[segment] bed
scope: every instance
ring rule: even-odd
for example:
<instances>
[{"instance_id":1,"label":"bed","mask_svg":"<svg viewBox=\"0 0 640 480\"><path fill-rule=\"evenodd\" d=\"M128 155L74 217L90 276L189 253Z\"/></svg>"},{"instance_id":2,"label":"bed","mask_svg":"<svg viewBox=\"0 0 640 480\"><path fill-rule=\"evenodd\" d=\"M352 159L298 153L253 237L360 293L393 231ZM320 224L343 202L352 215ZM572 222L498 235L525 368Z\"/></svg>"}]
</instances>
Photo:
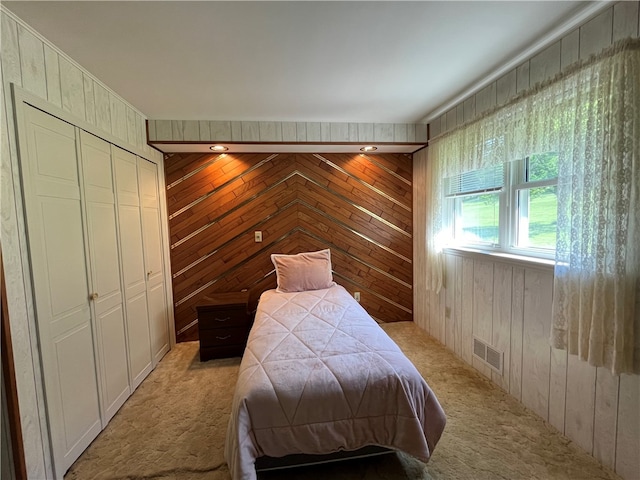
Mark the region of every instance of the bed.
<instances>
[{"instance_id":1,"label":"bed","mask_svg":"<svg viewBox=\"0 0 640 480\"><path fill-rule=\"evenodd\" d=\"M406 452L423 461L428 461L444 429L446 417L436 397L414 366L391 339L343 287L334 283L331 277L330 252L325 251L273 258L278 276L278 289L265 291L261 296L240 367L227 434L225 457L234 480L256 479L255 462L260 457L280 457L305 454L315 455L356 451L368 446L378 446ZM324 265L319 273L312 270L317 266L314 254L329 261L328 274ZM311 255L311 261L298 265L300 255ZM290 259L296 268L288 269Z\"/></svg>"}]
</instances>

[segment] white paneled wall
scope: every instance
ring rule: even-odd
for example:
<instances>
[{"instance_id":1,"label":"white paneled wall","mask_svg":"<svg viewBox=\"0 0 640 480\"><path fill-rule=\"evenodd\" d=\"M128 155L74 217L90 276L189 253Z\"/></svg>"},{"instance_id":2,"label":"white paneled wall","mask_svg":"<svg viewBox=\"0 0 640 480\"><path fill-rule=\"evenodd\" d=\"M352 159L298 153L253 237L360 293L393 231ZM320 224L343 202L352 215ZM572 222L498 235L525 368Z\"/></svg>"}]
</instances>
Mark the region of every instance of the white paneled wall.
<instances>
[{"instance_id":1,"label":"white paneled wall","mask_svg":"<svg viewBox=\"0 0 640 480\"><path fill-rule=\"evenodd\" d=\"M510 394L604 464L629 480L640 479L640 375L625 375L615 377L606 369L593 367L564 351L551 348L550 340L553 271L551 267L495 260L485 255L456 253L445 254L445 284L439 295L428 294L424 303L415 305L414 320L458 356ZM474 335L504 354L504 368L501 376L471 354Z\"/></svg>"},{"instance_id":2,"label":"white paneled wall","mask_svg":"<svg viewBox=\"0 0 640 480\"><path fill-rule=\"evenodd\" d=\"M638 1L622 1L614 4L532 57L465 100L453 107L430 123L430 137L433 138L452 129L497 106L505 103L516 95L539 83L552 78L577 61L585 59L618 41L625 38L639 36L640 12Z\"/></svg>"},{"instance_id":3,"label":"white paneled wall","mask_svg":"<svg viewBox=\"0 0 640 480\"><path fill-rule=\"evenodd\" d=\"M31 291L20 186L13 99L11 84L69 113L80 123L85 122L105 138L139 155L162 165L162 155L146 145L145 117L16 17L0 6L1 89L0 94L1 135L0 166L0 233L6 273L6 285L14 351L14 360L27 467L29 478L52 478L41 377Z\"/></svg>"},{"instance_id":4,"label":"white paneled wall","mask_svg":"<svg viewBox=\"0 0 640 480\"><path fill-rule=\"evenodd\" d=\"M150 141L181 141L210 142L214 141L245 142L281 142L285 143L355 142L422 143L426 141L426 124L360 123L286 122L222 121L172 120L149 120L148 125Z\"/></svg>"},{"instance_id":5,"label":"white paneled wall","mask_svg":"<svg viewBox=\"0 0 640 480\"><path fill-rule=\"evenodd\" d=\"M566 352L550 347L551 310L553 290L553 269L549 266L507 261L486 255L449 252L445 257L445 283L439 295L427 292L424 278L428 267L424 260L425 238L418 234L426 229L426 169L427 153L414 154L414 228L416 232L414 250L414 320L462 359L536 413L601 462L628 480L640 480L640 375L624 375L615 378L607 369L593 367ZM431 138L473 119L487 110L503 104L517 94L556 75L578 60L587 58L620 39L640 36L640 2L617 2L547 48L452 108L431 123ZM473 357L472 340L474 335L505 354L501 376Z\"/></svg>"}]
</instances>

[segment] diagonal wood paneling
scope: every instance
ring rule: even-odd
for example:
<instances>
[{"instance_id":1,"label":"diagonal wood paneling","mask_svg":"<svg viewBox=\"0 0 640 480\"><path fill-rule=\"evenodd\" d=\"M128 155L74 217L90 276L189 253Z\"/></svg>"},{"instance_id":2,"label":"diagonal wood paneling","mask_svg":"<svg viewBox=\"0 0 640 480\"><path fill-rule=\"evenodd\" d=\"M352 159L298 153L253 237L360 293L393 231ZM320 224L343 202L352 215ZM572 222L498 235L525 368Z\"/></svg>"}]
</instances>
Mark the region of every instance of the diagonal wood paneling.
<instances>
[{"instance_id":1,"label":"diagonal wood paneling","mask_svg":"<svg viewBox=\"0 0 640 480\"><path fill-rule=\"evenodd\" d=\"M202 298L211 293L249 289L255 302L263 290L275 287L275 273L270 260L270 253L292 253L331 248L335 280L351 292L360 291L362 304L373 317L382 322L412 320L412 173L411 156L402 154L361 155L357 154L214 154L185 153L168 155L165 163L167 186L176 331L178 342L197 339L197 318L195 306L207 302ZM263 243L254 243L255 230L263 231Z\"/></svg>"}]
</instances>

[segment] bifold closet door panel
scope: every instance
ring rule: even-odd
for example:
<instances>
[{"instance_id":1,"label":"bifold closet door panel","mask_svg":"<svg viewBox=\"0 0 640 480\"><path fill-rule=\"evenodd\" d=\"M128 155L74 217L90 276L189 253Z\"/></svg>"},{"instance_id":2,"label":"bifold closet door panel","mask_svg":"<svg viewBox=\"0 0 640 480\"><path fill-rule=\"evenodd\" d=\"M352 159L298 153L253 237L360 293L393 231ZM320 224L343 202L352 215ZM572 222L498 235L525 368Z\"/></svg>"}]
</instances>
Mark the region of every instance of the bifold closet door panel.
<instances>
[{"instance_id":1,"label":"bifold closet door panel","mask_svg":"<svg viewBox=\"0 0 640 480\"><path fill-rule=\"evenodd\" d=\"M75 127L32 107L26 105L18 127L22 181L37 323L51 440L56 475L59 479L101 430L100 406L90 307L87 249L84 232L76 132Z\"/></svg>"},{"instance_id":2,"label":"bifold closet door panel","mask_svg":"<svg viewBox=\"0 0 640 480\"><path fill-rule=\"evenodd\" d=\"M127 330L131 389L136 389L152 369L152 363L146 283L142 234L142 223L140 206L136 156L112 145L112 156L114 165L120 236L121 254Z\"/></svg>"},{"instance_id":3,"label":"bifold closet door panel","mask_svg":"<svg viewBox=\"0 0 640 480\"><path fill-rule=\"evenodd\" d=\"M138 157L138 175L142 213L143 237L145 264L147 271L147 292L152 350L154 365L170 350L169 339L168 308L166 300L166 290L162 249L162 235L160 219L159 194L159 180L157 165Z\"/></svg>"},{"instance_id":4,"label":"bifold closet door panel","mask_svg":"<svg viewBox=\"0 0 640 480\"><path fill-rule=\"evenodd\" d=\"M109 143L84 131L80 132L83 173L91 272L93 291L91 295L95 312L99 361L99 370L102 381L103 426L107 424L128 397L130 393L125 334L124 309L121 282L118 233L117 227L115 193L112 170L111 147Z\"/></svg>"}]
</instances>

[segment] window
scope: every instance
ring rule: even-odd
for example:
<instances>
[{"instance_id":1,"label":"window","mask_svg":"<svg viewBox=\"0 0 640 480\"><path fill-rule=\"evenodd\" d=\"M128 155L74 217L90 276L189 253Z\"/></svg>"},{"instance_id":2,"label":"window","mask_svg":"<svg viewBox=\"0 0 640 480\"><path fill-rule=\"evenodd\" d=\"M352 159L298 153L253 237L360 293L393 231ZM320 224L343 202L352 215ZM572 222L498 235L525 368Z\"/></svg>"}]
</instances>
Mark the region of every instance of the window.
<instances>
[{"instance_id":1,"label":"window","mask_svg":"<svg viewBox=\"0 0 640 480\"><path fill-rule=\"evenodd\" d=\"M465 246L540 257L553 257L555 250L556 241L558 156L555 152L528 156L524 159L463 173L445 179L445 194L448 214L447 218L454 244L458 246Z\"/></svg>"}]
</instances>

